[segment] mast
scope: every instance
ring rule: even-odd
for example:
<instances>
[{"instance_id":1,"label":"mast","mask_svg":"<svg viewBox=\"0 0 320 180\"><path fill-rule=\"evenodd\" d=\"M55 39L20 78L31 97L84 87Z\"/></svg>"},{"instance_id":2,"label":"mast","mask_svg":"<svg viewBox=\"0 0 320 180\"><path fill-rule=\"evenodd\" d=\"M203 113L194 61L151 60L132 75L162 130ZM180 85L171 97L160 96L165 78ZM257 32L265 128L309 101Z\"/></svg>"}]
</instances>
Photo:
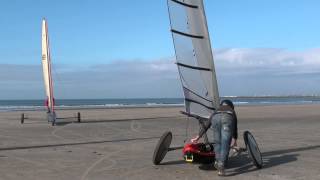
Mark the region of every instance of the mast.
<instances>
[{"instance_id":1,"label":"mast","mask_svg":"<svg viewBox=\"0 0 320 180\"><path fill-rule=\"evenodd\" d=\"M42 22L42 60L43 74L45 90L47 98L47 104L49 112L53 114L54 112L54 103L53 90L53 86L51 70L51 61L49 44L48 29L47 23L45 19L43 19Z\"/></svg>"}]
</instances>

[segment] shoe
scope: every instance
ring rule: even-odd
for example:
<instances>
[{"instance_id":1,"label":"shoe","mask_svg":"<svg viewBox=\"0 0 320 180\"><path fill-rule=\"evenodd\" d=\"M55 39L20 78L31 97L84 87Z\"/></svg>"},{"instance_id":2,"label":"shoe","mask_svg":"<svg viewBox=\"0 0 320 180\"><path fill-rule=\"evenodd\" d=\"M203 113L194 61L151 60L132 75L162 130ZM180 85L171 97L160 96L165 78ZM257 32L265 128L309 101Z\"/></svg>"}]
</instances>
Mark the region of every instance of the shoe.
<instances>
[{"instance_id":1,"label":"shoe","mask_svg":"<svg viewBox=\"0 0 320 180\"><path fill-rule=\"evenodd\" d=\"M218 169L218 175L221 176L225 176L225 172L224 168L220 168L222 169Z\"/></svg>"},{"instance_id":2,"label":"shoe","mask_svg":"<svg viewBox=\"0 0 320 180\"><path fill-rule=\"evenodd\" d=\"M218 175L221 176L225 176L224 163L222 162L217 162L217 161L214 163L214 167L218 170Z\"/></svg>"},{"instance_id":3,"label":"shoe","mask_svg":"<svg viewBox=\"0 0 320 180\"><path fill-rule=\"evenodd\" d=\"M219 170L218 169L218 162L216 161L215 160L214 165L215 169Z\"/></svg>"}]
</instances>

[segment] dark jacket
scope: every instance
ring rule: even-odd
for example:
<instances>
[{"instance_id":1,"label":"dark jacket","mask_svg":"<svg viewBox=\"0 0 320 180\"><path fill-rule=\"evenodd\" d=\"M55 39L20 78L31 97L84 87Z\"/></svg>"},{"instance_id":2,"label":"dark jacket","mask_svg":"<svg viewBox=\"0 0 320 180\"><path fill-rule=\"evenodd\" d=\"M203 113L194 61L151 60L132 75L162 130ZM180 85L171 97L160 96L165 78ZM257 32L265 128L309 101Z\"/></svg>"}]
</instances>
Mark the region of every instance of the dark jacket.
<instances>
[{"instance_id":1,"label":"dark jacket","mask_svg":"<svg viewBox=\"0 0 320 180\"><path fill-rule=\"evenodd\" d=\"M236 112L231 107L223 105L224 106L220 106L210 118L210 120L209 121L205 123L205 127L201 129L199 133L199 137L202 137L210 127L211 125L211 120L214 115L220 113L227 113L232 115L233 117L234 124L233 133L233 138L236 139L238 138L238 132L237 123L237 119Z\"/></svg>"}]
</instances>

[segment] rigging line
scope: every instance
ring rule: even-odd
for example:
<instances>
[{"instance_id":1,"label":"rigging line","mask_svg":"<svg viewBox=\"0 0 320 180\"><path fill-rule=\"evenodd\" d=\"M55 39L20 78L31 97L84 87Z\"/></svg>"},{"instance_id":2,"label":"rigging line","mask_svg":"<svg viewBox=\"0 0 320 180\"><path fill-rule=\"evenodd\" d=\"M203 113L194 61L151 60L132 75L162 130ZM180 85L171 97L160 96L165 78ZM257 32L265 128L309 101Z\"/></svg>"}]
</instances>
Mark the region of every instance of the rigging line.
<instances>
[{"instance_id":1,"label":"rigging line","mask_svg":"<svg viewBox=\"0 0 320 180\"><path fill-rule=\"evenodd\" d=\"M186 129L186 131L184 143L187 141L188 137L189 123L189 116L185 117L187 118Z\"/></svg>"}]
</instances>

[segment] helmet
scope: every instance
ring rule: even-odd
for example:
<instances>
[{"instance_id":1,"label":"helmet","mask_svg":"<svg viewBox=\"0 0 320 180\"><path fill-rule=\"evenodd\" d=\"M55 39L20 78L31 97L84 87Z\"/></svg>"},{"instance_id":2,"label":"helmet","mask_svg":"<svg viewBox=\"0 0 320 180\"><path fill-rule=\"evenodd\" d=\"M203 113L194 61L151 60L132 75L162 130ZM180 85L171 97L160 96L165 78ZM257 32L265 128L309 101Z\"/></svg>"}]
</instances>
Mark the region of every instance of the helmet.
<instances>
[{"instance_id":1,"label":"helmet","mask_svg":"<svg viewBox=\"0 0 320 180\"><path fill-rule=\"evenodd\" d=\"M228 100L225 100L221 101L220 105L223 106L221 105L226 105L232 108L233 109L234 109L234 105L233 105L232 101L227 99Z\"/></svg>"}]
</instances>

